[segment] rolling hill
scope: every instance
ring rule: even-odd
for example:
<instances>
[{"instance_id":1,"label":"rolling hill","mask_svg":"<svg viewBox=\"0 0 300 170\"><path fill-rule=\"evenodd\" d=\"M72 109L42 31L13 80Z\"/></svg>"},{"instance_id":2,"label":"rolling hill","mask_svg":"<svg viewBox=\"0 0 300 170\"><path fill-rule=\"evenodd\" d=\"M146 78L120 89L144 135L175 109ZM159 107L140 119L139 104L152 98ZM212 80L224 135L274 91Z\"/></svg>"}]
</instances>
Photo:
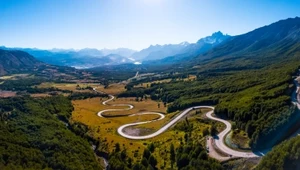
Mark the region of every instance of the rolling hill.
<instances>
[{"instance_id":1,"label":"rolling hill","mask_svg":"<svg viewBox=\"0 0 300 170\"><path fill-rule=\"evenodd\" d=\"M279 145L275 147L265 156L263 158L259 165L255 168L258 170L267 170L271 169L282 170L293 170L300 169L300 160L299 156L300 139L300 135L296 137L291 139L287 141L285 141Z\"/></svg>"},{"instance_id":2,"label":"rolling hill","mask_svg":"<svg viewBox=\"0 0 300 170\"><path fill-rule=\"evenodd\" d=\"M4 75L8 73L12 73L25 72L32 71L38 67L44 64L36 59L32 56L25 52L21 51L14 50L12 51L4 50L0 50L0 75Z\"/></svg>"}]
</instances>

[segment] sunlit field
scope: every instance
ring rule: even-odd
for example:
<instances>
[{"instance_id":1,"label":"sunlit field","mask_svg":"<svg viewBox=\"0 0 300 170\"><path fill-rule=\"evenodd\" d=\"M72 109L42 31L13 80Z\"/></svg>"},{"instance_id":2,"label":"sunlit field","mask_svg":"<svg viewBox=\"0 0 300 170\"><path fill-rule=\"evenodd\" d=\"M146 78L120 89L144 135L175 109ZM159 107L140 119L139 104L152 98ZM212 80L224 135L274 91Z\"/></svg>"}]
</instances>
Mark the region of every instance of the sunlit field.
<instances>
[{"instance_id":1,"label":"sunlit field","mask_svg":"<svg viewBox=\"0 0 300 170\"><path fill-rule=\"evenodd\" d=\"M93 83L51 83L47 82L45 83L41 83L43 84L36 86L39 88L52 88L50 87L57 88L62 90L79 91L84 91L82 90L88 87L95 87L99 86L99 84Z\"/></svg>"}]
</instances>

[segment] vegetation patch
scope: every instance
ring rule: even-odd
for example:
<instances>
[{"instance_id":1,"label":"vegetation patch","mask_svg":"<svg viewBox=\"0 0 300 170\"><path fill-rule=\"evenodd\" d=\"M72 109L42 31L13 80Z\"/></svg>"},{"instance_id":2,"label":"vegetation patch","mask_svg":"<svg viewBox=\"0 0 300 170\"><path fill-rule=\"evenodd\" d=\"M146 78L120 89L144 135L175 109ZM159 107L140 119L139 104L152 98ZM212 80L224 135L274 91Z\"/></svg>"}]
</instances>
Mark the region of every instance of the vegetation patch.
<instances>
[{"instance_id":1,"label":"vegetation patch","mask_svg":"<svg viewBox=\"0 0 300 170\"><path fill-rule=\"evenodd\" d=\"M16 92L10 91L1 91L0 89L0 98L12 97L16 96Z\"/></svg>"},{"instance_id":2,"label":"vegetation patch","mask_svg":"<svg viewBox=\"0 0 300 170\"><path fill-rule=\"evenodd\" d=\"M8 75L2 76L1 75L0 80L14 80L21 79L31 76L28 74L11 74L13 75Z\"/></svg>"},{"instance_id":3,"label":"vegetation patch","mask_svg":"<svg viewBox=\"0 0 300 170\"><path fill-rule=\"evenodd\" d=\"M39 88L55 88L63 90L74 91L81 92L85 92L93 89L93 87L95 87L99 86L99 84L93 83L62 83L46 82L46 83L44 82L37 86Z\"/></svg>"},{"instance_id":4,"label":"vegetation patch","mask_svg":"<svg viewBox=\"0 0 300 170\"><path fill-rule=\"evenodd\" d=\"M299 169L300 167L300 159L299 155L300 151L300 135L296 137L291 139L283 142L277 146L275 147L262 158L262 160L256 169L259 170L266 170L273 169L280 170Z\"/></svg>"},{"instance_id":5,"label":"vegetation patch","mask_svg":"<svg viewBox=\"0 0 300 170\"><path fill-rule=\"evenodd\" d=\"M226 139L226 143L228 146L236 149L249 150L252 148L249 145L250 140L246 132L243 131L238 129L236 129L232 131L227 135ZM228 139L229 142L227 142Z\"/></svg>"},{"instance_id":6,"label":"vegetation patch","mask_svg":"<svg viewBox=\"0 0 300 170\"><path fill-rule=\"evenodd\" d=\"M15 98L1 99L0 102L0 119L0 169L68 169L72 170L85 169L100 169L99 163L97 162L90 145L86 140L72 132L69 128L68 119L71 115L73 107L70 101L66 98L62 96L57 96L40 99L34 99L29 97L21 98ZM79 129L78 134L82 133Z\"/></svg>"}]
</instances>

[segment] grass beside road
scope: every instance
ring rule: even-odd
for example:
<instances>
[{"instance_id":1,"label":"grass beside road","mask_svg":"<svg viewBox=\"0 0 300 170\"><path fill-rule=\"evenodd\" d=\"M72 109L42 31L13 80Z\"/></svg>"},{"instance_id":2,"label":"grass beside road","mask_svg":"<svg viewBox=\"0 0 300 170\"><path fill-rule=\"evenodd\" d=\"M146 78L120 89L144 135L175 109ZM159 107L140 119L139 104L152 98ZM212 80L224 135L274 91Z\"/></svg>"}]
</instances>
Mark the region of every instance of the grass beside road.
<instances>
[{"instance_id":1,"label":"grass beside road","mask_svg":"<svg viewBox=\"0 0 300 170\"><path fill-rule=\"evenodd\" d=\"M234 146L237 146L233 148L236 149L243 150L247 149L245 150L249 150L252 148L249 145L250 139L247 134L247 133L241 130L237 129L236 129L232 131L228 134L229 139ZM230 144L229 147L232 147Z\"/></svg>"}]
</instances>

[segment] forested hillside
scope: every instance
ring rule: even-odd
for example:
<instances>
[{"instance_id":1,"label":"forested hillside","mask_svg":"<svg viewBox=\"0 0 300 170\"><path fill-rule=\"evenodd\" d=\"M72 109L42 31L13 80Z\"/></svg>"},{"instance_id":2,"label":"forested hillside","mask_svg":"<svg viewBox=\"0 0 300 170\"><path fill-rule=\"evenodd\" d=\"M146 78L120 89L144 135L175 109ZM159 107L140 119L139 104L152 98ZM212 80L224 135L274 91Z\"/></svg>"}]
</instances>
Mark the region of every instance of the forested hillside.
<instances>
[{"instance_id":1,"label":"forested hillside","mask_svg":"<svg viewBox=\"0 0 300 170\"><path fill-rule=\"evenodd\" d=\"M167 83L152 84L150 88L131 88L119 96L137 96L141 97L144 94L150 94L152 99L161 100L168 104L168 111L171 112L184 109L191 106L200 105L216 105L216 114L224 115L236 122L238 128L245 130L251 139L251 144L253 148L264 148L274 144L283 137L283 133L277 134L283 129L286 133L289 126L293 125L299 118L298 114L294 114L294 109L290 101L293 88L293 76L297 75L300 64L300 18L295 18L277 22L269 26L263 27L243 35L237 36L206 54L192 59L194 61L188 61L180 63L182 67L180 73L186 76L190 74L197 75L197 80L192 82L182 81L175 81L175 77L171 82ZM143 82L133 82L127 86L132 87ZM268 138L268 143L264 142Z\"/></svg>"},{"instance_id":2,"label":"forested hillside","mask_svg":"<svg viewBox=\"0 0 300 170\"><path fill-rule=\"evenodd\" d=\"M66 169L70 170L87 169L100 169L99 163L97 162L90 145L86 140L76 135L68 129L67 121L70 116L73 109L71 102L66 98L62 96L52 97L35 99L27 97L12 98L0 100L0 169Z\"/></svg>"},{"instance_id":3,"label":"forested hillside","mask_svg":"<svg viewBox=\"0 0 300 170\"><path fill-rule=\"evenodd\" d=\"M24 72L32 71L39 66L43 64L37 60L32 56L25 52L21 51L13 50L14 51L5 50L1 50L0 48L0 75L3 75L7 73Z\"/></svg>"},{"instance_id":4,"label":"forested hillside","mask_svg":"<svg viewBox=\"0 0 300 170\"><path fill-rule=\"evenodd\" d=\"M165 151L169 151L170 155L168 159L171 161L171 168L181 170L205 170L209 169L214 170L222 170L224 169L220 163L216 160L209 157L206 151L200 143L193 144L191 143L182 144L176 149L172 143L170 147L165 149ZM121 148L119 142L115 146L115 150L110 155L110 168L113 170L126 170L130 169L137 170L160 169L164 169L164 167L157 167L157 160L162 159L159 157L153 157L153 153L156 148L153 144L144 149L141 161L133 164L131 158L127 156L127 150Z\"/></svg>"},{"instance_id":5,"label":"forested hillside","mask_svg":"<svg viewBox=\"0 0 300 170\"><path fill-rule=\"evenodd\" d=\"M300 169L300 159L299 155L300 151L300 135L296 137L291 139L287 141L285 141L279 145L275 147L265 156L264 156L262 160L256 169L259 170L268 170L272 169L281 170L293 170Z\"/></svg>"}]
</instances>

